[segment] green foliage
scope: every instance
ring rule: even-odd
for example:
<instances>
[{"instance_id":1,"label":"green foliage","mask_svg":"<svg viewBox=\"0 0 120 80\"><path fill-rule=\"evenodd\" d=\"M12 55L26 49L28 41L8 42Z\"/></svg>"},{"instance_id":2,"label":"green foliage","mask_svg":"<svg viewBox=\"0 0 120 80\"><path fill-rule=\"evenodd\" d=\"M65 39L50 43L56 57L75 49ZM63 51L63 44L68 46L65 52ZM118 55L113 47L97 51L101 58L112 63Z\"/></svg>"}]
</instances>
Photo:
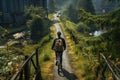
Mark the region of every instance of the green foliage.
<instances>
[{"instance_id":1,"label":"green foliage","mask_svg":"<svg viewBox=\"0 0 120 80\"><path fill-rule=\"evenodd\" d=\"M0 45L3 38L8 31L4 28L1 26L0 27Z\"/></svg>"},{"instance_id":2,"label":"green foliage","mask_svg":"<svg viewBox=\"0 0 120 80\"><path fill-rule=\"evenodd\" d=\"M97 47L100 47L95 44L98 43L99 43L100 38L95 38L94 41L92 37L84 36L85 33L83 35L82 29L86 31L85 32L89 32L86 30L90 30L89 29L86 24L82 23L82 22L78 24L77 25L72 22L68 21L64 21L63 23L66 31L70 34L71 38L69 39L71 39L76 43L76 41L77 39L77 44L76 44L75 45L75 54L73 54L74 58L75 59L71 59L75 61L76 63L77 61L76 65L79 71L80 69L84 70L83 75L85 75L84 78L87 79L92 79L90 80L94 79L94 72L95 72L94 70L95 66L97 63L96 57L95 57L97 54L99 48ZM96 55L93 55L93 50L94 51L96 50L96 53L94 53ZM81 31L79 33L79 27ZM84 25L85 27L85 28L83 27ZM74 60L77 59L79 60ZM82 63L83 61L83 65ZM96 49L95 48L96 46Z\"/></svg>"},{"instance_id":3,"label":"green foliage","mask_svg":"<svg viewBox=\"0 0 120 80\"><path fill-rule=\"evenodd\" d=\"M42 32L44 31L43 26L43 22L40 16L35 16L31 23L30 28L31 26L31 39L36 41L40 39L41 36L43 36L43 33Z\"/></svg>"},{"instance_id":4,"label":"green foliage","mask_svg":"<svg viewBox=\"0 0 120 80\"><path fill-rule=\"evenodd\" d=\"M1 25L0 28L0 37L3 36L3 35L5 31L5 30Z\"/></svg>"},{"instance_id":5,"label":"green foliage","mask_svg":"<svg viewBox=\"0 0 120 80\"><path fill-rule=\"evenodd\" d=\"M93 13L91 14L95 14L95 11L93 5L92 0L78 0L77 5L77 9L80 9L81 8L88 12Z\"/></svg>"},{"instance_id":6,"label":"green foliage","mask_svg":"<svg viewBox=\"0 0 120 80\"><path fill-rule=\"evenodd\" d=\"M78 21L79 19L78 15L81 14L79 11L80 8L84 9L84 10L93 14L95 13L93 5L91 0L87 1L88 0L78 0L74 1L75 4L72 3L68 5L69 6L65 8L67 9L63 12L69 17L70 20L76 23L80 22Z\"/></svg>"},{"instance_id":7,"label":"green foliage","mask_svg":"<svg viewBox=\"0 0 120 80\"><path fill-rule=\"evenodd\" d=\"M106 27L107 29L115 26L119 26L120 24L119 20L120 18L119 19L120 13L120 9L117 10L107 14L98 16L97 15L93 15L84 11L83 9L80 9L80 13L81 13L79 16L79 20L84 22L88 25L93 24L97 25L96 26L101 28Z\"/></svg>"},{"instance_id":8,"label":"green foliage","mask_svg":"<svg viewBox=\"0 0 120 80\"><path fill-rule=\"evenodd\" d=\"M77 26L71 24L74 24L68 21L67 20L65 24L65 20L64 20L63 24L64 23L66 27L66 29L73 37L74 35L75 40L74 40L75 42L77 38L78 44L81 44L81 40L83 42L85 46L79 46L78 45L79 49L84 49L86 52L91 53L97 53L101 52L105 53L106 56L108 56L112 55L113 60L114 59L120 56L119 54L120 50L119 52L120 44L119 46L120 36L119 38L120 32L120 23L119 21L120 11L119 9L110 13L103 15L98 15L100 16L89 14L91 13L85 12L82 8L80 11L81 14L79 15L80 17L80 23L77 24ZM81 32L83 34L85 34L87 31L87 35L88 34L91 28L92 27L87 27L91 24L96 25L96 26L101 28L101 29L105 28L107 29L107 33L105 33L102 35L98 37L87 37L89 36L80 37ZM72 31L72 35L71 33ZM88 25L85 25L86 24Z\"/></svg>"},{"instance_id":9,"label":"green foliage","mask_svg":"<svg viewBox=\"0 0 120 80\"><path fill-rule=\"evenodd\" d=\"M120 44L119 43L120 39L119 34L120 36L120 30L119 32L120 28L120 27L119 27L112 29L112 30L105 34L103 36L102 40L104 40L107 44L106 48L107 46L107 52L110 53L112 54L110 55L114 55L111 57L115 58L120 57L119 53L120 51L119 47L120 49Z\"/></svg>"},{"instance_id":10,"label":"green foliage","mask_svg":"<svg viewBox=\"0 0 120 80\"><path fill-rule=\"evenodd\" d=\"M20 64L21 61L24 60L24 56L23 55L19 55L19 56L15 54L12 53L14 52L8 52L7 50L3 49L1 50L0 51L0 79L4 79L2 78L5 77L8 79L10 76L14 76L13 75L17 70L17 69L18 66L16 65Z\"/></svg>"},{"instance_id":11,"label":"green foliage","mask_svg":"<svg viewBox=\"0 0 120 80\"><path fill-rule=\"evenodd\" d=\"M81 22L80 21L77 25L77 31L81 33L88 33L90 29L87 25Z\"/></svg>"},{"instance_id":12,"label":"green foliage","mask_svg":"<svg viewBox=\"0 0 120 80\"><path fill-rule=\"evenodd\" d=\"M49 35L47 35L43 37L39 42L37 46L39 49L40 54L41 53L39 57L42 63L43 62L51 60L51 58L52 50L51 52L52 39L50 39Z\"/></svg>"},{"instance_id":13,"label":"green foliage","mask_svg":"<svg viewBox=\"0 0 120 80\"><path fill-rule=\"evenodd\" d=\"M49 53L44 53L44 61L49 61L50 60L50 56Z\"/></svg>"},{"instance_id":14,"label":"green foliage","mask_svg":"<svg viewBox=\"0 0 120 80\"><path fill-rule=\"evenodd\" d=\"M95 66L99 64L99 63L103 64L103 62L97 62L99 53L103 53L107 58L111 58L111 60L115 60L114 61L120 57L120 53L119 55L120 49L120 42L119 44L120 38L120 21L119 23L120 19L120 9L118 9L112 12L102 15L92 15L92 14L87 12L83 9L80 9L79 16L79 21L77 25L75 24L76 26L71 25L75 23L73 23L68 21L63 20L65 21L63 22L68 33L69 32L71 36L71 37L72 40L75 41L77 40L76 48L77 47L76 51L76 55L80 55L80 51L82 51L84 55L88 56L88 60L92 55L92 59L89 60L94 60L93 63L88 67L91 67L89 68L94 70L92 71L88 71L88 69L85 70L89 72L95 72L95 69L98 69L92 66L91 65L95 65ZM104 30L104 27L107 31L101 35L97 37L85 35L84 35L87 31L87 35L88 33L91 29L92 28L91 25L95 25L94 26L103 30ZM89 75L85 77L93 78L93 76L89 77ZM80 33L81 31L82 33L82 34ZM96 63L94 63L95 62L96 60ZM71 33L72 31L72 35ZM109 74L108 72L107 74ZM93 58L94 56L94 59ZM119 60L118 61L119 63Z\"/></svg>"},{"instance_id":15,"label":"green foliage","mask_svg":"<svg viewBox=\"0 0 120 80\"><path fill-rule=\"evenodd\" d=\"M40 47L44 46L44 44L49 42L50 40L50 39L49 35L45 36L40 40L40 42L38 43L38 47Z\"/></svg>"},{"instance_id":16,"label":"green foliage","mask_svg":"<svg viewBox=\"0 0 120 80\"><path fill-rule=\"evenodd\" d=\"M113 28L109 30L105 33L98 37L84 36L86 35L80 33L81 31L79 33L79 29L81 30L82 27L78 26L79 25L86 26L87 27L84 23L80 22L82 23L79 23L76 27L74 23L67 21L65 23L65 21L63 22L68 33L69 32L71 35L71 39L74 41L76 41L77 38L78 42L76 45L76 51L75 51L78 56L82 54L79 52L82 52L84 56L88 57L89 63L90 61L89 70L87 67L86 71L88 72L84 74L87 74L87 76L84 76L89 79L91 78L92 79L96 76L89 74L88 75L89 71L91 74L93 71L93 74L97 74L95 72L95 70L99 63L103 64L103 62L98 62L99 59L98 58L99 53L103 53L107 58L110 58L115 61L116 59L120 57L120 53L119 55L120 49L120 43L119 45L120 37L120 29L119 25L118 27L113 26L115 27L111 27ZM84 26L83 30L84 28L86 29ZM86 32L88 32L87 29ZM73 35L74 37L74 38L72 37ZM70 33L73 32L72 34ZM109 74L108 72L107 75ZM74 24L74 27L73 25Z\"/></svg>"},{"instance_id":17,"label":"green foliage","mask_svg":"<svg viewBox=\"0 0 120 80\"><path fill-rule=\"evenodd\" d=\"M36 7L30 6L30 8L26 9L25 15L27 19L29 19L27 22L28 27L30 27L31 35L31 39L36 42L37 40L38 42L41 38L49 33L49 27L51 24L50 20L46 18L46 12L43 8L39 7Z\"/></svg>"},{"instance_id":18,"label":"green foliage","mask_svg":"<svg viewBox=\"0 0 120 80\"><path fill-rule=\"evenodd\" d=\"M68 10L67 8L66 13L70 20L76 23L78 22L78 12L72 4L70 6L69 4Z\"/></svg>"},{"instance_id":19,"label":"green foliage","mask_svg":"<svg viewBox=\"0 0 120 80\"><path fill-rule=\"evenodd\" d=\"M97 25L95 26L101 26L99 25L102 19L100 15L100 18L98 18L98 17L91 14L92 13L87 13L85 10L81 9L80 10L81 15L80 13L79 16L79 20L83 22L88 25L93 24Z\"/></svg>"},{"instance_id":20,"label":"green foliage","mask_svg":"<svg viewBox=\"0 0 120 80\"><path fill-rule=\"evenodd\" d=\"M30 28L31 32L31 39L35 41L38 41L39 40L44 36L49 33L49 27L51 22L47 19L42 19L39 15L35 15L35 16L31 22Z\"/></svg>"},{"instance_id":21,"label":"green foliage","mask_svg":"<svg viewBox=\"0 0 120 80\"><path fill-rule=\"evenodd\" d=\"M46 11L41 7L35 7L31 5L28 9L28 7L25 8L25 12L24 16L28 19L31 19L35 16L33 15L38 15L42 18L44 18L46 15Z\"/></svg>"},{"instance_id":22,"label":"green foliage","mask_svg":"<svg viewBox=\"0 0 120 80\"><path fill-rule=\"evenodd\" d=\"M114 58L120 56L119 54L120 50L119 52L120 45L119 44L120 37L119 39L120 32L119 34L120 30L119 32L120 28L120 17L119 19L120 15L120 9L117 10L104 15L100 15L100 16L93 15L84 11L82 8L80 11L81 12L80 17L80 21L82 21L88 25L91 24L97 25L96 26L101 28L101 29L105 28L107 29L107 33L103 34L100 38L100 41L99 39L97 44L96 41L92 41L94 42L90 45L94 45L93 44L98 45L93 47L94 48L93 52L102 52L106 53L106 56L113 55L112 58ZM88 42L91 43L91 39L90 38Z\"/></svg>"}]
</instances>

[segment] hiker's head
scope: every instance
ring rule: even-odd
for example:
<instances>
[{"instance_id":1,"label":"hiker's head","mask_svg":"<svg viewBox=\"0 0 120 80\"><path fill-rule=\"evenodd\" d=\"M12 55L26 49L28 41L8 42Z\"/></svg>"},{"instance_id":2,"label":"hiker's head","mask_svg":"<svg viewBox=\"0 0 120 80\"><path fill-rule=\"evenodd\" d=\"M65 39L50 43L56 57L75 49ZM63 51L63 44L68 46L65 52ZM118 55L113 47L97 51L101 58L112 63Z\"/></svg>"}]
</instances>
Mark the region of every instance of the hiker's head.
<instances>
[{"instance_id":1,"label":"hiker's head","mask_svg":"<svg viewBox=\"0 0 120 80\"><path fill-rule=\"evenodd\" d=\"M61 32L57 32L58 37L60 37L61 36Z\"/></svg>"}]
</instances>

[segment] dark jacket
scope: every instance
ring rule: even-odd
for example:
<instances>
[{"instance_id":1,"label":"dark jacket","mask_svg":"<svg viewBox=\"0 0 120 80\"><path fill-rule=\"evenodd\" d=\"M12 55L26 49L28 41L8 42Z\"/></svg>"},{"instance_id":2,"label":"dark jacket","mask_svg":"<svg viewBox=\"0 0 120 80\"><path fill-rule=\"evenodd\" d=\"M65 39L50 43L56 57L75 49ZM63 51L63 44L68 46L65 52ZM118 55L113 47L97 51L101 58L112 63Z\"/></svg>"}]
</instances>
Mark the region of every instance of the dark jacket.
<instances>
[{"instance_id":1,"label":"dark jacket","mask_svg":"<svg viewBox=\"0 0 120 80\"><path fill-rule=\"evenodd\" d=\"M63 43L64 50L66 50L66 46L65 39L60 37L59 38L55 38L52 45L52 50L54 50L55 43L57 39L62 39Z\"/></svg>"}]
</instances>

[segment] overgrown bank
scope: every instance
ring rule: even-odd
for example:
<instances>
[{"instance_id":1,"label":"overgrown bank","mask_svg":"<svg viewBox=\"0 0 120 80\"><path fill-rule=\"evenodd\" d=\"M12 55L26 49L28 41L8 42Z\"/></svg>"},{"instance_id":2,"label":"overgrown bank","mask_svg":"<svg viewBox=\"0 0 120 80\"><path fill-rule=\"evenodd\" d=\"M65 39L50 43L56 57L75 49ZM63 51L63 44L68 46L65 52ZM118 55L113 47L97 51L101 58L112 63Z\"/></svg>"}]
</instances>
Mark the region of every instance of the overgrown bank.
<instances>
[{"instance_id":1,"label":"overgrown bank","mask_svg":"<svg viewBox=\"0 0 120 80\"><path fill-rule=\"evenodd\" d=\"M53 39L55 35L55 29L53 25L51 26L50 27L50 33L41 40L38 44L39 49L39 53L40 55L39 56L41 68L41 72L43 80L48 80L46 79L53 80L54 76L53 75L52 69L54 64L54 53L51 49L51 44L52 46ZM49 18L52 19L52 15L50 15Z\"/></svg>"},{"instance_id":2,"label":"overgrown bank","mask_svg":"<svg viewBox=\"0 0 120 80\"><path fill-rule=\"evenodd\" d=\"M51 31L50 27L52 23L48 18L47 20L45 13L44 15L45 10L39 7L34 7L32 6L27 9L25 14L26 20L25 28L26 26L27 28L27 30L25 36L22 37L17 39L13 38L13 37L8 40L4 46L5 46L5 49L1 49L0 52L0 67L3 67L0 70L0 79L5 79L5 80L9 78L9 76L12 76L18 69L20 63L24 61L24 56L26 55L30 56L35 50L38 46L39 48L39 57L40 63L42 74L43 79L46 80L46 76L48 79L49 75L45 73L47 72L51 73L51 72L47 70L50 69L52 62L51 64L50 62L53 58L51 58L51 53L50 48L52 37L52 35L50 35ZM0 40L3 40L4 34L6 33L6 29L5 29L1 27L2 33L0 35ZM12 31L13 29L15 27L11 27ZM31 76L32 76L35 74L33 73ZM45 67L49 67L46 69ZM42 11L43 13L43 14L41 13Z\"/></svg>"},{"instance_id":3,"label":"overgrown bank","mask_svg":"<svg viewBox=\"0 0 120 80\"><path fill-rule=\"evenodd\" d=\"M80 77L78 78L84 80L89 80L98 79L96 80L103 79L113 79L110 71L106 69L105 65L104 60L100 59L100 58L99 54L102 53L108 58L106 59L111 59L118 67L119 65L119 61L118 57L120 55L116 53L118 52L113 53L115 52L113 51L118 51L114 48L111 47L117 47L117 45L111 46L110 48L110 44L112 44L108 42L110 41L106 41L106 37L108 34L112 34L109 37L112 35L116 36L115 33L113 35L112 31L113 32L116 30L118 30L118 28L111 31L103 34L103 35L97 37L91 36L89 34L90 29L88 25L87 25L83 22L76 24L70 21L66 20L62 20L62 24L61 24L66 33L66 37L68 42L68 46L69 52L72 56L70 57L72 57L71 61L73 66L75 70L76 75ZM117 31L115 32L117 33L119 32ZM108 77L103 77L106 76ZM115 40L115 37L114 38ZM113 50L114 49L116 50Z\"/></svg>"},{"instance_id":4,"label":"overgrown bank","mask_svg":"<svg viewBox=\"0 0 120 80\"><path fill-rule=\"evenodd\" d=\"M61 25L63 30L64 30L65 34L64 32L66 38L68 49L68 53L69 53L71 58L70 60L75 73L77 75L78 79L78 80L82 80L93 79L94 75L93 76L94 71L92 71L93 66L95 65L93 60L90 58L94 55L90 54L92 55L88 56L84 53L83 54L82 47L86 47L83 45L85 44L83 39L82 41L83 36L76 33L75 29L74 28L76 25L73 23L69 21L62 21ZM77 37L74 37L74 34L80 38L78 39L82 39L81 40L75 39ZM72 30L72 34L71 32Z\"/></svg>"}]
</instances>

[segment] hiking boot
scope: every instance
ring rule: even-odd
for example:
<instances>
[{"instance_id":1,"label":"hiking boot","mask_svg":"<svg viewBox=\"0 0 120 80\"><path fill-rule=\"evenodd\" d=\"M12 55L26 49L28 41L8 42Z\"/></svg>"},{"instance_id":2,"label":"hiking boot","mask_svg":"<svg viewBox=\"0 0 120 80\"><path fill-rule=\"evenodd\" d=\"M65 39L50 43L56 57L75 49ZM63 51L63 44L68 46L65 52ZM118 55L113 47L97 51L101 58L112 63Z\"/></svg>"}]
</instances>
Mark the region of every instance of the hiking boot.
<instances>
[{"instance_id":1,"label":"hiking boot","mask_svg":"<svg viewBox=\"0 0 120 80\"><path fill-rule=\"evenodd\" d=\"M64 74L62 69L58 69L58 72L59 76L65 77L64 76Z\"/></svg>"}]
</instances>

